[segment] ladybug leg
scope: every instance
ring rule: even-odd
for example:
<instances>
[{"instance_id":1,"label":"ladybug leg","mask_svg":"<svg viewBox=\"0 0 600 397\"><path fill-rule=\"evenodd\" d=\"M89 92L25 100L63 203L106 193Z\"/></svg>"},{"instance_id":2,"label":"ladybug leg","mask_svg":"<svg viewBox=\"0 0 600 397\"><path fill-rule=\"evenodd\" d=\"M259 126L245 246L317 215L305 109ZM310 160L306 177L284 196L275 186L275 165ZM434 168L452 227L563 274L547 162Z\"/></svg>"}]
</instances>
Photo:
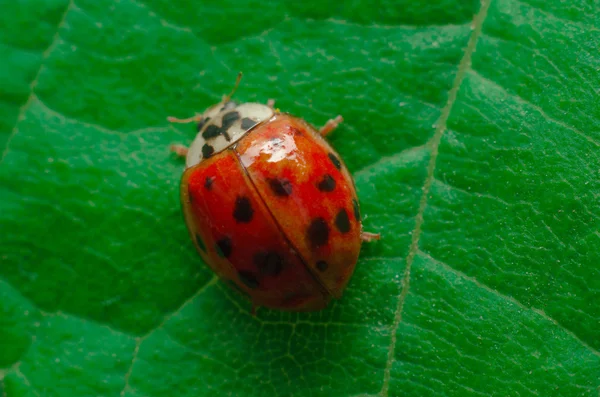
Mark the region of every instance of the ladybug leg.
<instances>
[{"instance_id":1,"label":"ladybug leg","mask_svg":"<svg viewBox=\"0 0 600 397\"><path fill-rule=\"evenodd\" d=\"M268 99L267 104L266 104L269 108L274 109L275 101L274 99Z\"/></svg>"},{"instance_id":2,"label":"ladybug leg","mask_svg":"<svg viewBox=\"0 0 600 397\"><path fill-rule=\"evenodd\" d=\"M174 144L170 146L170 151L175 153L177 156L181 157L185 157L187 156L188 148L182 145L178 144Z\"/></svg>"},{"instance_id":3,"label":"ladybug leg","mask_svg":"<svg viewBox=\"0 0 600 397\"><path fill-rule=\"evenodd\" d=\"M169 116L168 118L167 116L167 120L172 123L179 123L183 124L192 123L197 123L201 121L203 117L202 115L197 115L192 117L181 119Z\"/></svg>"},{"instance_id":4,"label":"ladybug leg","mask_svg":"<svg viewBox=\"0 0 600 397\"><path fill-rule=\"evenodd\" d=\"M167 117L167 120L172 123L179 123L183 124L192 123L198 123L202 120L203 116L201 115L197 115L195 116L183 119L176 118L171 116ZM178 144L174 144L170 146L170 151L175 153L178 157L187 157L188 148L182 145Z\"/></svg>"},{"instance_id":5,"label":"ladybug leg","mask_svg":"<svg viewBox=\"0 0 600 397\"><path fill-rule=\"evenodd\" d=\"M337 128L338 125L342 122L343 122L343 117L339 114L336 118L328 120L324 126L320 128L319 133L323 136L325 136Z\"/></svg>"},{"instance_id":6,"label":"ladybug leg","mask_svg":"<svg viewBox=\"0 0 600 397\"><path fill-rule=\"evenodd\" d=\"M364 242L370 242L375 241L380 239L380 233L361 232L361 240Z\"/></svg>"}]
</instances>

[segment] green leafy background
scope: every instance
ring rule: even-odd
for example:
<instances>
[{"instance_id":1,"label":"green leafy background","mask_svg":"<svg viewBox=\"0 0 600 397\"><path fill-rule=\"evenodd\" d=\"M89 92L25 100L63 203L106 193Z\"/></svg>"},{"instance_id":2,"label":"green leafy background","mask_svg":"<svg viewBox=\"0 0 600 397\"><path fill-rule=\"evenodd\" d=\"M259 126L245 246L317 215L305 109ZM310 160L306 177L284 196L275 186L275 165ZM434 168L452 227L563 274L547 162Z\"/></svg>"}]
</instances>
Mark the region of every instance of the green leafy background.
<instances>
[{"instance_id":1,"label":"green leafy background","mask_svg":"<svg viewBox=\"0 0 600 397\"><path fill-rule=\"evenodd\" d=\"M304 2L239 0L196 2L159 0L0 0L0 229L0 396L423 396L427 395L596 396L600 393L600 54L600 3L596 0L482 0ZM344 297L320 313L294 314L262 310L253 318L248 303L218 282L201 262L188 239L178 203L178 184L183 164L167 151L170 142L190 143L193 127L168 125L166 115L185 117L201 111L229 91L239 70L246 72L237 99L262 102L276 97L278 107L318 124L341 112L347 121L330 138L355 176L367 230L383 233L382 241L364 247L357 270Z\"/></svg>"}]
</instances>

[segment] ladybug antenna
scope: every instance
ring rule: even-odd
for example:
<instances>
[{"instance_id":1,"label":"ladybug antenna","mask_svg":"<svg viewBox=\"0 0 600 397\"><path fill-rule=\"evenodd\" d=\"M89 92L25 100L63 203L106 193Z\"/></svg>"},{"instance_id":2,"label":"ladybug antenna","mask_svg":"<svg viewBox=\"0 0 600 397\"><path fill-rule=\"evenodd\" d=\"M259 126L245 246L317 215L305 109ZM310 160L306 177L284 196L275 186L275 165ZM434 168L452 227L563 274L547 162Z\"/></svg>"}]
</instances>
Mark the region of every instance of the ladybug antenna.
<instances>
[{"instance_id":1,"label":"ladybug antenna","mask_svg":"<svg viewBox=\"0 0 600 397\"><path fill-rule=\"evenodd\" d=\"M233 89L228 95L224 97L223 102L229 102L232 96L234 95L238 88L242 77L242 72L240 71L237 76L235 84Z\"/></svg>"}]
</instances>

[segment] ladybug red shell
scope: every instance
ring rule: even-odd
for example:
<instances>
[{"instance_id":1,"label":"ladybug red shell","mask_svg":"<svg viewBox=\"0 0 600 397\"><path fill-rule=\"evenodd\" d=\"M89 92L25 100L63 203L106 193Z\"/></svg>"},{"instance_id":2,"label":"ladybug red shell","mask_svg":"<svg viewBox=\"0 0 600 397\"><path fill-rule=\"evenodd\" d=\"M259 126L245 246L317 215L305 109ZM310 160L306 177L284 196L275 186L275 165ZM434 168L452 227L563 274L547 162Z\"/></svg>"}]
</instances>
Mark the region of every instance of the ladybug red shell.
<instances>
[{"instance_id":1,"label":"ladybug red shell","mask_svg":"<svg viewBox=\"0 0 600 397\"><path fill-rule=\"evenodd\" d=\"M245 103L239 104L225 97L222 102L208 109L202 116L185 120L169 119L176 122L198 121L198 134L188 150L176 146L175 151L186 155L186 167L181 182L181 200L185 219L191 238L202 258L220 278L249 297L254 305L286 310L316 310L324 308L332 297L339 299L353 272L359 255L362 240L371 240L379 236L362 232L358 199L352 178L341 158L322 136L336 127L341 118L330 121L319 131L300 118L274 110L271 104Z\"/></svg>"}]
</instances>

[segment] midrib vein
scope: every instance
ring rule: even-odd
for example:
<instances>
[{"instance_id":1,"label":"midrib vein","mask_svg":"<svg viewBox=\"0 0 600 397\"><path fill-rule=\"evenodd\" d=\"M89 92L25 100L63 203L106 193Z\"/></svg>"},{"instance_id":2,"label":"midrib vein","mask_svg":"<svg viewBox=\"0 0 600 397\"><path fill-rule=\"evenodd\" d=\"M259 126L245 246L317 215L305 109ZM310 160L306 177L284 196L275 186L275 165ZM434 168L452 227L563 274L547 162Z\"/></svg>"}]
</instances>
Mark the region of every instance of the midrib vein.
<instances>
[{"instance_id":1,"label":"midrib vein","mask_svg":"<svg viewBox=\"0 0 600 397\"><path fill-rule=\"evenodd\" d=\"M15 124L6 141L5 146L0 157L0 163L2 163L9 151L10 144L12 140L17 133L19 124L24 119L25 114L36 98L35 91L40 76L45 66L45 63L57 46L60 39L60 32L66 22L68 13L75 7L74 0L70 0L65 9L57 25L56 30L52 38L48 47L43 51L40 59L40 63L33 79L29 85L29 94L24 103L20 106Z\"/></svg>"},{"instance_id":2,"label":"midrib vein","mask_svg":"<svg viewBox=\"0 0 600 397\"><path fill-rule=\"evenodd\" d=\"M398 297L394 320L391 329L391 338L380 396L384 397L388 396L392 365L394 361L394 353L397 339L396 334L402 319L402 313L405 300L409 290L411 267L418 249L419 242L423 221L423 216L427 203L427 198L433 179L440 142L447 125L447 121L466 73L470 67L472 55L475 49L491 0L482 0L480 9L473 22L474 27L470 37L464 54L459 64L455 79L449 93L447 101L436 124L436 129L434 135L429 143L431 150L431 157L428 165L427 176L424 183L418 212L415 219L415 225L412 235L411 245L406 260L406 265L401 284L401 291Z\"/></svg>"}]
</instances>

